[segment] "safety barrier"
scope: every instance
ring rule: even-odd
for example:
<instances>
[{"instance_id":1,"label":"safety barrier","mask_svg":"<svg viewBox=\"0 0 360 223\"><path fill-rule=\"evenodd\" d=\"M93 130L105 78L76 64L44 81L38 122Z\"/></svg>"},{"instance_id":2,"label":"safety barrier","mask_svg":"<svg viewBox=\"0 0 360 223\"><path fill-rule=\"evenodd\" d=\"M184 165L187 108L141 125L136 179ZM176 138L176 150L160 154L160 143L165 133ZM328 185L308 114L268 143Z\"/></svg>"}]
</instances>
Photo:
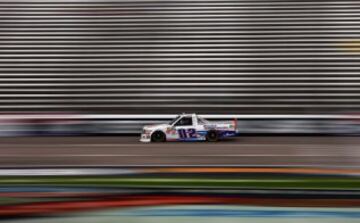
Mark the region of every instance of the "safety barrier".
<instances>
[{"instance_id":1,"label":"safety barrier","mask_svg":"<svg viewBox=\"0 0 360 223\"><path fill-rule=\"evenodd\" d=\"M157 124L167 122L177 115L122 115L88 114L52 114L31 114L23 115L17 114L15 115L0 115L0 135L65 135L94 134L98 135L115 134L139 134L144 125ZM240 133L259 134L355 134L360 133L359 115L238 115L235 114L231 115L201 115L208 120L224 120L237 119Z\"/></svg>"}]
</instances>

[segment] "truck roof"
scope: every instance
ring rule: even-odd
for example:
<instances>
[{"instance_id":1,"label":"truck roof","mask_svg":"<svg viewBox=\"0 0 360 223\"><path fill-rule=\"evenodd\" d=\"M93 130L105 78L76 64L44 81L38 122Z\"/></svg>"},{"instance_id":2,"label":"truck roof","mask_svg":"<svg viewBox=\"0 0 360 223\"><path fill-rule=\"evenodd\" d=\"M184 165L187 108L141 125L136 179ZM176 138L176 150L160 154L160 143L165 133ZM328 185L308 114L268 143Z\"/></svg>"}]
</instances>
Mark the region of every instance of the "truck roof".
<instances>
[{"instance_id":1,"label":"truck roof","mask_svg":"<svg viewBox=\"0 0 360 223\"><path fill-rule=\"evenodd\" d=\"M183 113L178 116L191 116L195 115L196 117L196 113Z\"/></svg>"}]
</instances>

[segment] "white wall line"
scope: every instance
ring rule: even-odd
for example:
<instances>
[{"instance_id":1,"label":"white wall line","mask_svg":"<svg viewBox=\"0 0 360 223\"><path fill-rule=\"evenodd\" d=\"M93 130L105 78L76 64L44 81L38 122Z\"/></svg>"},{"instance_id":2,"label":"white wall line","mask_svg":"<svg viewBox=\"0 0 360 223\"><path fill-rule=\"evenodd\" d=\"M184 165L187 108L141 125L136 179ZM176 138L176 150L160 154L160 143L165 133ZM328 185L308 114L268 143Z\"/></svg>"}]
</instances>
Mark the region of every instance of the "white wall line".
<instances>
[{"instance_id":1,"label":"white wall line","mask_svg":"<svg viewBox=\"0 0 360 223\"><path fill-rule=\"evenodd\" d=\"M25 120L28 119L171 119L176 117L176 114L158 114L154 115L142 114L137 115L107 114L91 114L87 115L77 114L45 114L47 113L41 114L3 114L3 116L0 112L0 120L13 119ZM360 113L356 114L341 114L327 115L329 114L307 115L297 114L291 115L287 114L281 115L267 115L233 114L222 115L206 114L200 114L202 117L210 119L231 119L235 118L240 119L360 119Z\"/></svg>"}]
</instances>

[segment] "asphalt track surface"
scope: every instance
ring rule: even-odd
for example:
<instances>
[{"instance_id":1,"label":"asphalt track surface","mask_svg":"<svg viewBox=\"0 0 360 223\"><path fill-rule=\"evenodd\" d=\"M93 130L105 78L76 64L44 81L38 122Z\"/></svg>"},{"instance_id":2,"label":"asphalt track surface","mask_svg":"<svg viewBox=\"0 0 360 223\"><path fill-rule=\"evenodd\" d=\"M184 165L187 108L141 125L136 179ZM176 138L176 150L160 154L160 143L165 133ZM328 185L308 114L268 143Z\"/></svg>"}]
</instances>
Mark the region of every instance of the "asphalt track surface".
<instances>
[{"instance_id":1,"label":"asphalt track surface","mask_svg":"<svg viewBox=\"0 0 360 223\"><path fill-rule=\"evenodd\" d=\"M360 138L356 137L239 137L215 143L199 142L139 143L139 137L11 137L7 138L0 138L0 167L76 167L153 166L288 166L321 167L360 168Z\"/></svg>"}]
</instances>

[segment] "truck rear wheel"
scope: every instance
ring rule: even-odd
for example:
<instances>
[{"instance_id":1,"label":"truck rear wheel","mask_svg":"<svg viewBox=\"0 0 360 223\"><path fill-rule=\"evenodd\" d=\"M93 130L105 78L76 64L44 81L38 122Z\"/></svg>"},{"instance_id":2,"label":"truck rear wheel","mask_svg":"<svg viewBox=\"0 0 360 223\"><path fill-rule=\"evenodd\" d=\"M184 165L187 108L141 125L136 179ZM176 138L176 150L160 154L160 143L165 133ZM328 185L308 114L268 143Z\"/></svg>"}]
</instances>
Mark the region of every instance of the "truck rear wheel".
<instances>
[{"instance_id":1,"label":"truck rear wheel","mask_svg":"<svg viewBox=\"0 0 360 223\"><path fill-rule=\"evenodd\" d=\"M207 141L210 142L214 142L218 141L218 133L215 131L209 131L206 136Z\"/></svg>"}]
</instances>

